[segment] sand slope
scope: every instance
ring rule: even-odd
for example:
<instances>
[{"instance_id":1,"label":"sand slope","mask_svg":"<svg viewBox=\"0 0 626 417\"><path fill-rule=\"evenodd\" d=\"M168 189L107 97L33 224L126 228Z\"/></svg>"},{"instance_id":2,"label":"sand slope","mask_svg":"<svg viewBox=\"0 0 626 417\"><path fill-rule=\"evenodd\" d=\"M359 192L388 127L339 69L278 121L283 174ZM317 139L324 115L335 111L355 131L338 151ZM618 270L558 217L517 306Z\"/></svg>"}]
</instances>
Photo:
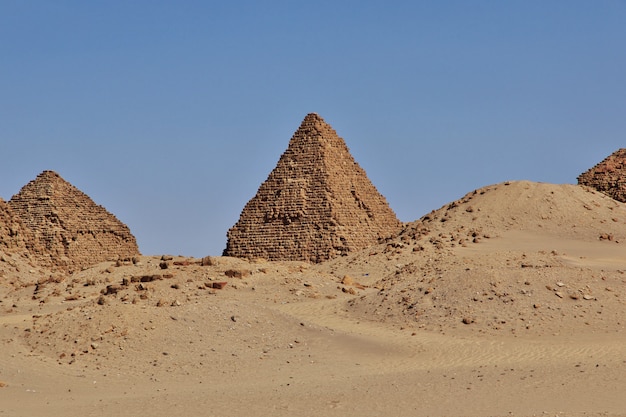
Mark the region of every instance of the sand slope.
<instances>
[{"instance_id":1,"label":"sand slope","mask_svg":"<svg viewBox=\"0 0 626 417\"><path fill-rule=\"evenodd\" d=\"M624 330L626 291L626 206L579 186L512 182L480 189L407 226L396 239L323 264L251 262L225 257L213 258L213 265L202 266L199 259L140 257L133 262L105 262L69 276L46 275L24 265L9 268L0 286L0 383L0 416L137 416L203 415L214 416L264 415L410 416L626 416L626 334ZM218 282L228 283L223 289L211 288Z\"/></svg>"}]
</instances>

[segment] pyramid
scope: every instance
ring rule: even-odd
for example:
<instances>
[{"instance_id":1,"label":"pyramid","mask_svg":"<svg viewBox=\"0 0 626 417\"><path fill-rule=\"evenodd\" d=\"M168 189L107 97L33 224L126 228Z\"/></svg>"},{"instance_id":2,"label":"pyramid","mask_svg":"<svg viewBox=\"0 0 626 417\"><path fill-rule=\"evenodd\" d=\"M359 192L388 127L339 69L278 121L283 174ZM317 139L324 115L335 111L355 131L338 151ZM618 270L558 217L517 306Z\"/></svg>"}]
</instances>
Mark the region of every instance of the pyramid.
<instances>
[{"instance_id":1,"label":"pyramid","mask_svg":"<svg viewBox=\"0 0 626 417\"><path fill-rule=\"evenodd\" d=\"M72 270L119 257L126 258L139 254L137 243L127 226L101 206L95 204L88 196L66 181L53 171L44 171L20 190L9 202L9 206L25 227L29 229L34 237L27 244L29 250L42 265L59 267Z\"/></svg>"},{"instance_id":2,"label":"pyramid","mask_svg":"<svg viewBox=\"0 0 626 417\"><path fill-rule=\"evenodd\" d=\"M579 175L578 180L579 184L591 187L621 202L626 202L626 148L621 148L606 158L594 167Z\"/></svg>"},{"instance_id":3,"label":"pyramid","mask_svg":"<svg viewBox=\"0 0 626 417\"><path fill-rule=\"evenodd\" d=\"M291 139L288 147L267 179L260 187L257 193L245 206L238 221L227 233L228 242L223 255L245 258L262 258L270 260L321 262L375 244L379 239L389 237L398 231L401 224L387 202L370 181L365 172L352 157L343 139L318 114L312 113L307 115Z\"/></svg>"}]
</instances>

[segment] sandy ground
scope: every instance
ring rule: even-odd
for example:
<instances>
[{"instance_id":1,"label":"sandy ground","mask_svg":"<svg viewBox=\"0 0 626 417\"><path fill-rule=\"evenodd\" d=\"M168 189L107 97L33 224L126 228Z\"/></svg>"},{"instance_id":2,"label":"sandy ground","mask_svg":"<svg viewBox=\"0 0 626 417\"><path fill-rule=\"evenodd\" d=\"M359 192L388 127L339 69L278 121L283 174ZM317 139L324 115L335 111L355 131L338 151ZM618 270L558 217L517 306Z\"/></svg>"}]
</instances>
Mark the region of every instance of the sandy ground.
<instances>
[{"instance_id":1,"label":"sandy ground","mask_svg":"<svg viewBox=\"0 0 626 417\"><path fill-rule=\"evenodd\" d=\"M480 189L410 225L396 238L353 255L317 265L294 262L277 263L214 257L211 265L201 265L199 258L144 256L132 262L105 262L69 276L39 270L15 254L5 254L0 293L0 416L160 416L183 415L224 416L320 416L626 416L626 206L576 186L514 182Z\"/></svg>"}]
</instances>

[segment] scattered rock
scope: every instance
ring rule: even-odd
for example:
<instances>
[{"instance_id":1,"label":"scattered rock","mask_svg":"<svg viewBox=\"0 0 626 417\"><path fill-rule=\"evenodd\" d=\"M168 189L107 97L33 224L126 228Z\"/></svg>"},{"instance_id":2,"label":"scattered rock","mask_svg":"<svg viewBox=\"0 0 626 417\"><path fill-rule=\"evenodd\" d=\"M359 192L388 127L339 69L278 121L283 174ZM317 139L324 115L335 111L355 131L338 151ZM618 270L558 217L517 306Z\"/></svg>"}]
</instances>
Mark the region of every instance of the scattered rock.
<instances>
[{"instance_id":1,"label":"scattered rock","mask_svg":"<svg viewBox=\"0 0 626 417\"><path fill-rule=\"evenodd\" d=\"M354 280L351 276L347 275L346 275L342 278L341 283L344 285L354 285L355 281Z\"/></svg>"},{"instance_id":2,"label":"scattered rock","mask_svg":"<svg viewBox=\"0 0 626 417\"><path fill-rule=\"evenodd\" d=\"M122 286L114 284L110 284L112 285L107 285L106 290L105 288L103 296L104 295L113 295L122 290L123 288Z\"/></svg>"},{"instance_id":3,"label":"scattered rock","mask_svg":"<svg viewBox=\"0 0 626 417\"><path fill-rule=\"evenodd\" d=\"M231 278L241 278L246 277L251 274L249 270L235 270L231 269L224 272L224 275Z\"/></svg>"},{"instance_id":4,"label":"scattered rock","mask_svg":"<svg viewBox=\"0 0 626 417\"><path fill-rule=\"evenodd\" d=\"M164 276L157 274L153 275L147 275L140 277L140 282L150 282L160 280L162 280Z\"/></svg>"}]
</instances>

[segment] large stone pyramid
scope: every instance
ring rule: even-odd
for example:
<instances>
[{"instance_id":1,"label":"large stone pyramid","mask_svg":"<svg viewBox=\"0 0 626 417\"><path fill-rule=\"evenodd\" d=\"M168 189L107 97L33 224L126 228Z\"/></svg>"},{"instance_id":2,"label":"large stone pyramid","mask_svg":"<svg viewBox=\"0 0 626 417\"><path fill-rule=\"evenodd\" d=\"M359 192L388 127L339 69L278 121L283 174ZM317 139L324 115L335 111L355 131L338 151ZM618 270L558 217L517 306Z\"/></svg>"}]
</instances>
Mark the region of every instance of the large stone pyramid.
<instances>
[{"instance_id":1,"label":"large stone pyramid","mask_svg":"<svg viewBox=\"0 0 626 417\"><path fill-rule=\"evenodd\" d=\"M591 187L621 202L626 202L626 148L621 148L606 158L598 164L585 172L578 177L578 184L585 185Z\"/></svg>"},{"instance_id":2,"label":"large stone pyramid","mask_svg":"<svg viewBox=\"0 0 626 417\"><path fill-rule=\"evenodd\" d=\"M318 114L312 113L307 115L291 139L288 147L267 179L260 187L257 193L245 206L238 222L227 232L228 242L223 255L246 258L264 258L270 260L293 260L321 262L377 243L378 239L387 237L397 232L401 224L383 196L375 188L362 168L355 162L342 138Z\"/></svg>"},{"instance_id":3,"label":"large stone pyramid","mask_svg":"<svg viewBox=\"0 0 626 417\"><path fill-rule=\"evenodd\" d=\"M61 267L71 270L119 257L126 258L139 254L137 243L127 226L101 206L95 204L88 196L66 181L53 171L44 171L20 190L9 202L12 212L33 235L32 241L28 244L30 252L44 265Z\"/></svg>"}]
</instances>

